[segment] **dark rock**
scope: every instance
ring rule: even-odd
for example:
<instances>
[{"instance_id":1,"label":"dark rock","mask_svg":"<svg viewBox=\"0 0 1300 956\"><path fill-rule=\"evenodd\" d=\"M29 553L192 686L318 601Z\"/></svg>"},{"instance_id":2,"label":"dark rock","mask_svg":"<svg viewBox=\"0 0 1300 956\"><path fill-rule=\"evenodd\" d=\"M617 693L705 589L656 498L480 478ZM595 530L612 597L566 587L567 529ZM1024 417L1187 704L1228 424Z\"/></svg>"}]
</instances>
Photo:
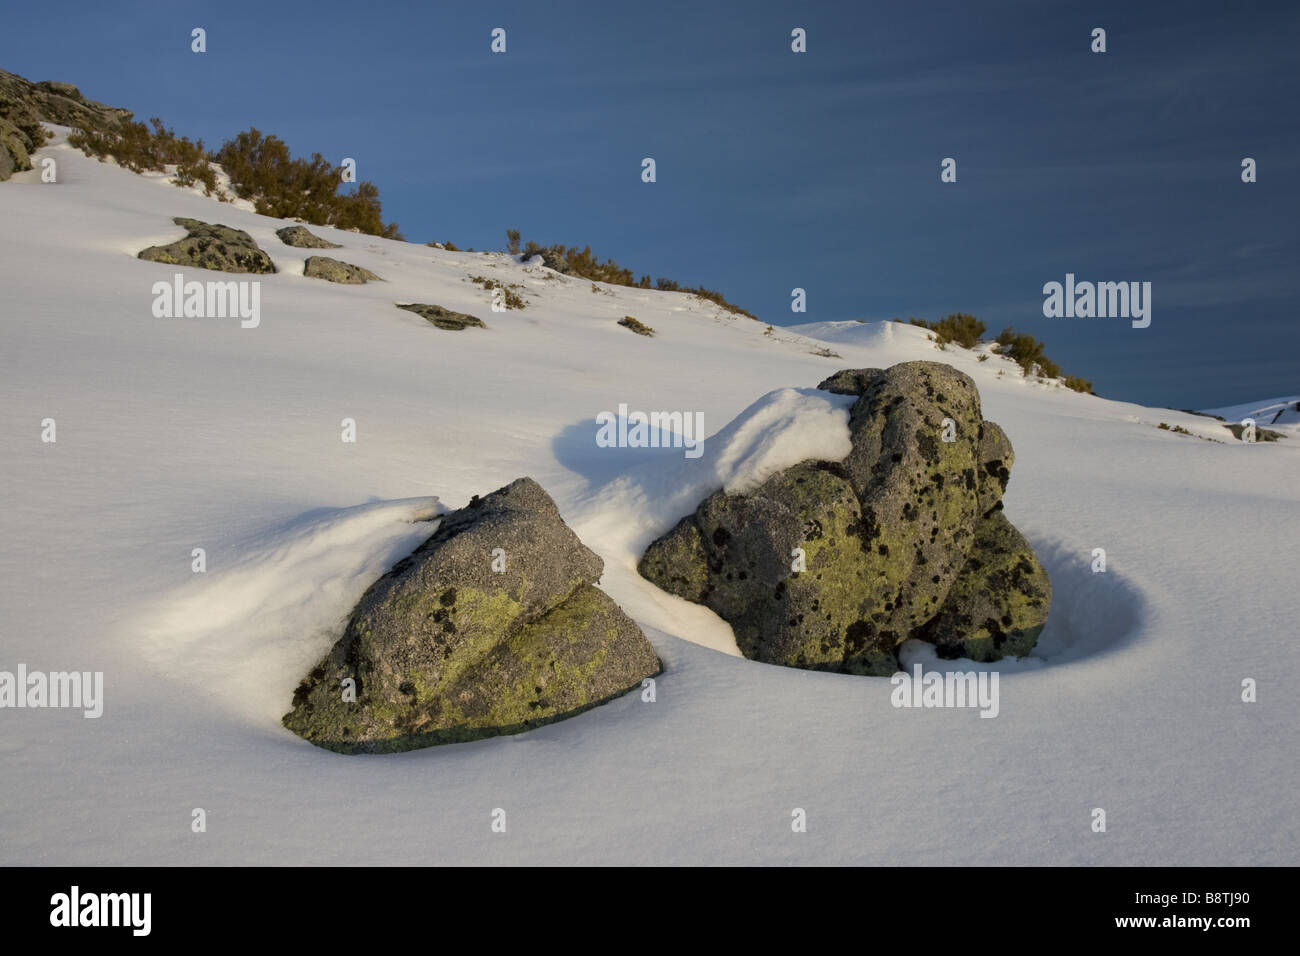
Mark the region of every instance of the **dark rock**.
<instances>
[{"instance_id":1,"label":"dark rock","mask_svg":"<svg viewBox=\"0 0 1300 956\"><path fill-rule=\"evenodd\" d=\"M0 117L0 180L6 180L16 171L30 170L32 166L29 151L32 147L32 141L17 125L5 118Z\"/></svg>"},{"instance_id":2,"label":"dark rock","mask_svg":"<svg viewBox=\"0 0 1300 956\"><path fill-rule=\"evenodd\" d=\"M278 229L276 234L284 243L292 247L324 249L331 248L342 248L342 246L328 241L313 234L303 226L296 225Z\"/></svg>"},{"instance_id":3,"label":"dark rock","mask_svg":"<svg viewBox=\"0 0 1300 956\"><path fill-rule=\"evenodd\" d=\"M774 475L748 495L713 494L687 519L648 549L638 566L642 575L677 595L706 604L732 625L740 652L751 659L789 666L875 674L890 674L897 666L893 648L903 636L877 634L877 622L870 621L875 594L894 595L896 587L880 577L889 560L870 549L858 500L841 469L819 462L805 462ZM792 571L796 548L803 548L805 572Z\"/></svg>"},{"instance_id":4,"label":"dark rock","mask_svg":"<svg viewBox=\"0 0 1300 956\"><path fill-rule=\"evenodd\" d=\"M1032 650L1047 620L1052 594L1049 578L1029 543L999 509L982 517L976 527L975 540L967 560L937 616L915 636L936 646L941 657L963 657L978 661L994 661L1006 656L1023 656Z\"/></svg>"},{"instance_id":5,"label":"dark rock","mask_svg":"<svg viewBox=\"0 0 1300 956\"><path fill-rule=\"evenodd\" d=\"M979 510L981 515L986 514L1000 502L1009 480L1011 467L1014 463L1014 452L1009 439L997 423L986 420L982 424L983 430L980 441Z\"/></svg>"},{"instance_id":6,"label":"dark rock","mask_svg":"<svg viewBox=\"0 0 1300 956\"><path fill-rule=\"evenodd\" d=\"M398 304L397 308L413 312L437 327L446 330L461 330L470 326L483 328L487 327L482 320L474 316L449 310L439 305L414 303L415 304Z\"/></svg>"},{"instance_id":7,"label":"dark rock","mask_svg":"<svg viewBox=\"0 0 1300 956\"><path fill-rule=\"evenodd\" d=\"M967 556L978 516L978 476L981 415L978 392L970 377L949 366L931 362L909 362L893 366L871 382L850 411L851 451L843 464L861 504L873 550L881 560L875 613L883 616L877 627L900 640L935 614Z\"/></svg>"},{"instance_id":8,"label":"dark rock","mask_svg":"<svg viewBox=\"0 0 1300 956\"><path fill-rule=\"evenodd\" d=\"M818 389L840 394L860 396L875 379L884 374L884 370L875 368L841 370L825 379L817 386Z\"/></svg>"},{"instance_id":9,"label":"dark rock","mask_svg":"<svg viewBox=\"0 0 1300 956\"><path fill-rule=\"evenodd\" d=\"M391 752L521 731L572 716L624 693L661 669L656 654L635 623L594 585L604 569L601 559L582 544L563 521L550 497L532 480L524 477L444 518L431 538L374 584L355 607L343 636L300 685L284 725L317 745L346 753ZM340 686L346 677L356 680L356 702L344 701ZM505 572L492 570L495 548L505 549Z\"/></svg>"},{"instance_id":10,"label":"dark rock","mask_svg":"<svg viewBox=\"0 0 1300 956\"><path fill-rule=\"evenodd\" d=\"M304 275L343 284L362 284L370 280L381 281L379 276L361 267L323 256L312 256L305 261Z\"/></svg>"},{"instance_id":11,"label":"dark rock","mask_svg":"<svg viewBox=\"0 0 1300 956\"><path fill-rule=\"evenodd\" d=\"M938 616L959 578L975 576L968 562L983 515L997 508L1013 459L1010 443L999 427L982 419L978 393L971 378L947 365L914 361L884 369L845 370L825 380L819 388L859 397L850 410L851 451L842 463L804 462L776 474L746 496L717 492L647 549L638 566L642 575L673 594L709 606L732 625L739 648L749 658L791 666L885 675L896 667L896 645L918 635ZM1047 580L1027 544L1023 544L1037 572L1008 577L1013 586L1023 584L1030 611L1046 614L1051 586L1043 599L1038 574ZM1010 606L1017 633L1031 645L1037 634L1031 614ZM799 570L793 549L801 549L805 568Z\"/></svg>"},{"instance_id":12,"label":"dark rock","mask_svg":"<svg viewBox=\"0 0 1300 956\"><path fill-rule=\"evenodd\" d=\"M138 253L138 258L173 265L235 273L269 274L277 272L270 258L260 249L248 233L220 224L214 225L178 216L173 221L187 230L188 236L165 246L150 247Z\"/></svg>"}]
</instances>

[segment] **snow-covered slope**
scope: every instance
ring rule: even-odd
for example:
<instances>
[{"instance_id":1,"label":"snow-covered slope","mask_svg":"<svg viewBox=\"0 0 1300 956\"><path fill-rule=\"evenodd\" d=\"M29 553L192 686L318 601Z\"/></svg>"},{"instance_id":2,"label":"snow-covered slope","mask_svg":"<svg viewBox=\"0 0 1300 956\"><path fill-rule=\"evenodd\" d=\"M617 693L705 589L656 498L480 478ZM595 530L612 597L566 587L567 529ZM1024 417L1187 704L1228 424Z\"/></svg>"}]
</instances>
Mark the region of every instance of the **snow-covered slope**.
<instances>
[{"instance_id":1,"label":"snow-covered slope","mask_svg":"<svg viewBox=\"0 0 1300 956\"><path fill-rule=\"evenodd\" d=\"M1300 395L1290 396L1219 408L1205 410L1206 414L1219 416L1228 422L1239 423L1247 419L1254 420L1258 428L1266 428L1300 438Z\"/></svg>"},{"instance_id":2,"label":"snow-covered slope","mask_svg":"<svg viewBox=\"0 0 1300 956\"><path fill-rule=\"evenodd\" d=\"M776 330L688 295L597 285L494 254L456 253L312 227L344 248L327 253L376 272L386 281L345 287L302 276L305 255L274 237L284 223L80 156L58 140L38 153L58 160L57 185L22 173L0 188L0 484L0 669L104 671L104 716L90 720L71 710L0 710L0 861L15 863L825 862L830 863L1296 863L1297 592L1294 583L1300 440L1247 446L1205 417L1113 402L1024 379L1009 361L931 344L922 330L891 323L821 323ZM719 485L742 490L785 463L847 451L846 402L811 388L832 371L918 359L950 362L976 378L987 417L1003 425L1017 449L1006 511L1038 548L1056 587L1054 614L1034 657L1001 665L1000 714L892 708L889 681L774 668L737 658L729 627L710 612L662 593L635 574L640 549ZM527 473L539 481L606 566L602 587L643 625L667 665L653 704L634 695L525 735L385 757L347 758L306 745L277 723L302 669L336 638L348 608L375 575L429 531L423 520ZM139 249L181 237L174 215L248 230L281 270L261 280L261 325L245 330L236 319L155 319L151 286L177 270L134 258ZM620 408L704 414L705 450L598 448L596 415ZM431 302L482 316L489 328L441 332L393 303ZM495 314L473 275L521 284L527 309ZM657 330L647 339L615 324L627 314ZM960 668L908 647L904 662ZM1258 704L1241 702L1242 679L1259 681ZM507 809L507 834L488 828L495 807ZM808 812L807 833L790 831L794 807ZM207 811L207 833L191 833L192 809ZM340 441L343 418L356 421L357 442ZM1090 830L1096 807L1107 810L1107 833ZM206 549L207 572L192 572L193 549ZM41 442L45 418L56 420L57 443ZM1094 548L1106 549L1107 572L1093 573Z\"/></svg>"}]
</instances>

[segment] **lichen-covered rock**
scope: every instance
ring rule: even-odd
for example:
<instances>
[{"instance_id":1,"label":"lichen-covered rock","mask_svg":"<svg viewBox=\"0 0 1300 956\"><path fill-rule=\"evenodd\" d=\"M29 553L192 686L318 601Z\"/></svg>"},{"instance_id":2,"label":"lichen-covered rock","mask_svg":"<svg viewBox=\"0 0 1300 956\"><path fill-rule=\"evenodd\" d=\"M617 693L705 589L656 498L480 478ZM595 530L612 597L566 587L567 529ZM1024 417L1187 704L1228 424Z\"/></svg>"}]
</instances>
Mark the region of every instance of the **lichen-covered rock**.
<instances>
[{"instance_id":1,"label":"lichen-covered rock","mask_svg":"<svg viewBox=\"0 0 1300 956\"><path fill-rule=\"evenodd\" d=\"M248 233L220 224L213 225L189 218L177 217L173 221L187 230L188 236L169 245L149 247L139 253L137 258L185 267L198 268L227 272L264 274L277 272L270 257L260 249Z\"/></svg>"},{"instance_id":2,"label":"lichen-covered rock","mask_svg":"<svg viewBox=\"0 0 1300 956\"><path fill-rule=\"evenodd\" d=\"M342 246L328 241L313 234L302 225L294 225L277 230L276 235L286 244L293 247L322 249L333 248L342 248Z\"/></svg>"},{"instance_id":3,"label":"lichen-covered rock","mask_svg":"<svg viewBox=\"0 0 1300 956\"><path fill-rule=\"evenodd\" d=\"M861 504L869 545L887 568L875 598L883 621L869 620L870 640L899 642L935 614L968 554L979 512L977 495L981 414L978 392L970 377L949 366L927 361L897 364L872 380L850 411L851 450L843 464Z\"/></svg>"},{"instance_id":4,"label":"lichen-covered rock","mask_svg":"<svg viewBox=\"0 0 1300 956\"><path fill-rule=\"evenodd\" d=\"M520 731L561 719L620 695L660 669L656 655L639 628L595 586L604 565L564 523L552 500L532 479L523 478L445 517L429 540L370 587L352 613L344 635L298 687L284 726L317 745L346 753L391 752ZM355 680L355 700L344 699L343 681Z\"/></svg>"},{"instance_id":5,"label":"lichen-covered rock","mask_svg":"<svg viewBox=\"0 0 1300 956\"><path fill-rule=\"evenodd\" d=\"M8 179L13 172L28 170L32 168L29 152L31 141L19 127L8 119L0 117L0 180Z\"/></svg>"},{"instance_id":6,"label":"lichen-covered rock","mask_svg":"<svg viewBox=\"0 0 1300 956\"><path fill-rule=\"evenodd\" d=\"M1014 463L1014 453L1009 439L997 423L985 420L980 441L980 465L978 507L981 515L987 514L1000 502L1009 480L1011 467Z\"/></svg>"},{"instance_id":7,"label":"lichen-covered rock","mask_svg":"<svg viewBox=\"0 0 1300 956\"><path fill-rule=\"evenodd\" d=\"M748 495L714 494L667 536L652 544L639 563L642 575L676 594L706 604L732 625L738 647L747 658L788 666L874 674L891 673L898 666L892 649L903 635L882 642L869 642L863 621L871 619L874 598L888 572L888 563L867 546L867 532L855 494L840 465L809 461L777 473ZM891 594L897 587L891 582L883 589Z\"/></svg>"},{"instance_id":8,"label":"lichen-covered rock","mask_svg":"<svg viewBox=\"0 0 1300 956\"><path fill-rule=\"evenodd\" d=\"M438 328L446 330L461 330L471 326L483 328L487 327L483 321L475 316L446 309L440 305L430 304L412 303L414 304L398 304L397 308L413 312L419 315Z\"/></svg>"},{"instance_id":9,"label":"lichen-covered rock","mask_svg":"<svg viewBox=\"0 0 1300 956\"><path fill-rule=\"evenodd\" d=\"M824 379L816 388L838 394L860 396L875 379L884 374L884 370L876 368L842 370Z\"/></svg>"},{"instance_id":10,"label":"lichen-covered rock","mask_svg":"<svg viewBox=\"0 0 1300 956\"><path fill-rule=\"evenodd\" d=\"M303 275L343 284L362 284L368 281L382 281L379 276L361 267L323 256L313 256L306 259Z\"/></svg>"},{"instance_id":11,"label":"lichen-covered rock","mask_svg":"<svg viewBox=\"0 0 1300 956\"><path fill-rule=\"evenodd\" d=\"M963 657L986 662L1009 656L1023 656L1032 650L1046 622L1051 602L1051 582L1030 544L998 508L979 520L970 554L937 616L915 636L936 646L940 658Z\"/></svg>"},{"instance_id":12,"label":"lichen-covered rock","mask_svg":"<svg viewBox=\"0 0 1300 956\"><path fill-rule=\"evenodd\" d=\"M40 123L45 122L89 130L119 130L123 121L131 119L131 112L87 99L74 85L48 81L33 83L20 76L0 70L0 118L8 120L19 128L25 136L25 148L28 153L44 144L46 134Z\"/></svg>"},{"instance_id":13,"label":"lichen-covered rock","mask_svg":"<svg viewBox=\"0 0 1300 956\"><path fill-rule=\"evenodd\" d=\"M916 635L937 616L967 564L981 517L998 506L1013 458L1009 441L999 427L982 419L978 393L971 378L947 365L912 361L889 368L844 370L826 379L819 388L859 397L850 410L851 451L842 463L804 462L776 474L746 496L717 492L647 549L638 567L642 575L673 594L709 606L732 625L739 648L747 657L783 665L871 674L890 673L896 666L896 645ZM1015 577L1037 596L1037 580Z\"/></svg>"}]
</instances>

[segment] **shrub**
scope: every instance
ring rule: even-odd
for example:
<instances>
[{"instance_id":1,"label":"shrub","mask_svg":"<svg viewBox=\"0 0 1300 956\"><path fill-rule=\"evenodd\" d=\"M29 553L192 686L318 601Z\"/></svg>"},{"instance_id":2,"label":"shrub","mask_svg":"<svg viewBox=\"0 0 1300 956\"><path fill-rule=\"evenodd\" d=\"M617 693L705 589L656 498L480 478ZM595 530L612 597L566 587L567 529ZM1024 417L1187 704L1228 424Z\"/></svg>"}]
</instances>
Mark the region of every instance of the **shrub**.
<instances>
[{"instance_id":1,"label":"shrub","mask_svg":"<svg viewBox=\"0 0 1300 956\"><path fill-rule=\"evenodd\" d=\"M943 318L933 327L941 344L954 343L968 349L972 348L980 342L986 330L985 324L972 315L961 313L953 313Z\"/></svg>"},{"instance_id":2,"label":"shrub","mask_svg":"<svg viewBox=\"0 0 1300 956\"><path fill-rule=\"evenodd\" d=\"M200 182L204 185L206 196L215 194L224 199L217 186L216 171L210 164L202 140L192 142L184 137L177 137L173 130L166 128L159 118L153 116L148 124L123 120L119 131L98 129L73 131L69 137L69 144L98 159L110 156L123 166L135 172L161 171L168 165L176 165L175 183L188 187Z\"/></svg>"},{"instance_id":3,"label":"shrub","mask_svg":"<svg viewBox=\"0 0 1300 956\"><path fill-rule=\"evenodd\" d=\"M194 142L178 136L155 117L146 124L124 120L119 130L76 130L69 138L70 144L100 159L110 156L132 171L161 170L167 165L176 165L175 183L186 186L202 183L207 194L221 196L212 162L224 165L236 196L252 201L258 213L279 218L296 218L307 222L401 240L396 224L384 224L378 188L371 182L359 182L353 192L339 193L342 172L316 152L310 159L294 158L284 141L251 128L226 141L215 154L208 154L201 140Z\"/></svg>"},{"instance_id":4,"label":"shrub","mask_svg":"<svg viewBox=\"0 0 1300 956\"><path fill-rule=\"evenodd\" d=\"M757 320L757 316L742 308L727 301L721 293L701 286L689 291L700 297L711 301L729 311Z\"/></svg>"},{"instance_id":5,"label":"shrub","mask_svg":"<svg viewBox=\"0 0 1300 956\"><path fill-rule=\"evenodd\" d=\"M1066 375L1064 383L1066 387L1081 393L1094 394L1093 390L1093 386L1091 382L1079 377Z\"/></svg>"},{"instance_id":6,"label":"shrub","mask_svg":"<svg viewBox=\"0 0 1300 956\"><path fill-rule=\"evenodd\" d=\"M545 265L559 273L598 282L633 287L650 288L650 276L644 273L638 281L633 271L608 258L602 263L593 255L589 245L580 249L557 244L543 247L530 239L523 247L523 256L530 257L540 255ZM679 291L691 293L715 303L728 311L757 319L752 313L728 301L722 293L703 287L689 288L661 276L654 285L659 291Z\"/></svg>"},{"instance_id":7,"label":"shrub","mask_svg":"<svg viewBox=\"0 0 1300 956\"><path fill-rule=\"evenodd\" d=\"M513 290L523 286L517 284L506 284L499 281L481 276L471 276L470 281L475 284L481 285L485 290L491 291L499 289L503 291L503 301L506 309L522 309L526 307L526 300Z\"/></svg>"},{"instance_id":8,"label":"shrub","mask_svg":"<svg viewBox=\"0 0 1300 956\"><path fill-rule=\"evenodd\" d=\"M940 348L952 342L966 349L972 348L980 342L986 330L985 324L972 315L961 313L953 313L936 322L930 322L917 318L909 318L909 324L927 329L935 333L935 340Z\"/></svg>"},{"instance_id":9,"label":"shrub","mask_svg":"<svg viewBox=\"0 0 1300 956\"><path fill-rule=\"evenodd\" d=\"M1044 344L1031 335L1018 333L1008 327L995 339L1001 348L1001 352L1009 357L1019 365L1027 375L1032 374L1034 367L1040 365L1044 358L1043 354Z\"/></svg>"},{"instance_id":10,"label":"shrub","mask_svg":"<svg viewBox=\"0 0 1300 956\"><path fill-rule=\"evenodd\" d=\"M629 329L637 334L645 336L652 336L656 333L652 328L648 326L631 316L625 316L617 322L618 324Z\"/></svg>"},{"instance_id":11,"label":"shrub","mask_svg":"<svg viewBox=\"0 0 1300 956\"><path fill-rule=\"evenodd\" d=\"M273 135L265 136L254 127L224 143L215 156L216 161L225 167L237 196L254 201L256 212L278 218L297 218L316 225L327 225L394 239L402 238L395 223L383 224L378 188L367 180L358 183L354 192L340 194L341 168L332 165L317 152L310 159L294 158L283 141Z\"/></svg>"}]
</instances>

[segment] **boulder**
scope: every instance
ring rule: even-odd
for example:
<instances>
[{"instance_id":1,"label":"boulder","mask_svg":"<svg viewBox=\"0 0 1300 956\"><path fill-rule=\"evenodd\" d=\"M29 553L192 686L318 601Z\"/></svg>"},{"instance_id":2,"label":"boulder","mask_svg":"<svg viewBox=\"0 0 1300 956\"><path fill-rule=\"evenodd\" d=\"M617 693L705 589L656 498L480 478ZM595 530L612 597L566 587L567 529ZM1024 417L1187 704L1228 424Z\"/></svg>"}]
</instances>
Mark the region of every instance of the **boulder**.
<instances>
[{"instance_id":1,"label":"boulder","mask_svg":"<svg viewBox=\"0 0 1300 956\"><path fill-rule=\"evenodd\" d=\"M41 121L88 130L119 130L123 122L132 119L131 111L113 107L88 99L72 84L48 81L33 83L20 76L0 70L0 117L8 118L22 129L31 141L27 147L29 152L44 143L44 132L39 125Z\"/></svg>"},{"instance_id":2,"label":"boulder","mask_svg":"<svg viewBox=\"0 0 1300 956\"><path fill-rule=\"evenodd\" d=\"M303 226L296 225L278 229L276 234L284 243L292 247L324 249L331 248L342 248L342 246L328 241L313 234Z\"/></svg>"},{"instance_id":3,"label":"boulder","mask_svg":"<svg viewBox=\"0 0 1300 956\"><path fill-rule=\"evenodd\" d=\"M483 328L487 327L483 321L475 316L446 309L440 305L430 304L412 303L414 304L398 304L397 308L413 312L419 315L438 328L446 330L461 330L471 326Z\"/></svg>"},{"instance_id":4,"label":"boulder","mask_svg":"<svg viewBox=\"0 0 1300 956\"><path fill-rule=\"evenodd\" d=\"M305 262L303 275L343 284L362 284L370 280L381 281L379 276L361 267L323 256L311 256Z\"/></svg>"},{"instance_id":5,"label":"boulder","mask_svg":"<svg viewBox=\"0 0 1300 956\"><path fill-rule=\"evenodd\" d=\"M624 693L661 669L657 655L638 627L596 585L604 563L565 525L553 501L532 479L522 478L442 518L433 536L372 586L354 608L342 637L297 688L284 726L315 744L344 753L392 752L522 731L574 715ZM344 699L343 681L355 680L355 700ZM504 571L494 569L495 549L504 549Z\"/></svg>"},{"instance_id":6,"label":"boulder","mask_svg":"<svg viewBox=\"0 0 1300 956\"><path fill-rule=\"evenodd\" d=\"M901 637L893 634L878 642L865 624L873 615L872 597L885 561L869 548L861 509L843 468L833 463L808 461L775 474L747 496L716 493L645 553L638 567L642 575L675 594L707 605L731 624L740 651L750 659L789 666L870 674L889 674L898 667L893 648ZM802 571L793 570L796 547L803 550Z\"/></svg>"},{"instance_id":7,"label":"boulder","mask_svg":"<svg viewBox=\"0 0 1300 956\"><path fill-rule=\"evenodd\" d=\"M816 388L838 394L861 396L869 384L877 377L884 374L884 370L873 368L865 369L849 369L838 372L824 379Z\"/></svg>"},{"instance_id":8,"label":"boulder","mask_svg":"<svg viewBox=\"0 0 1300 956\"><path fill-rule=\"evenodd\" d=\"M850 411L851 453L841 462L804 462L776 474L747 495L714 494L645 551L639 565L641 574L667 591L708 606L732 625L740 651L750 658L783 665L886 675L897 667L896 647L910 637L921 637L943 609L958 580L976 573L969 562L981 522L990 522L984 545L990 549L1002 540L991 533L1004 518L998 510L1013 459L1009 440L998 426L982 419L978 393L969 376L939 362L908 362L886 369L845 369L822 382L821 389L858 397ZM1019 539L1018 556L1027 548L1032 569L1009 578L1011 588L1023 584L1027 614L1008 608L1019 640L998 644L1016 649L1037 637L1032 614L1046 615L1051 589L1028 544Z\"/></svg>"},{"instance_id":9,"label":"boulder","mask_svg":"<svg viewBox=\"0 0 1300 956\"><path fill-rule=\"evenodd\" d=\"M1052 595L1050 580L1029 543L998 508L979 520L972 549L939 614L915 636L936 646L940 658L962 657L987 662L1007 656L1023 656L1032 650L1046 622Z\"/></svg>"},{"instance_id":10,"label":"boulder","mask_svg":"<svg viewBox=\"0 0 1300 956\"><path fill-rule=\"evenodd\" d=\"M277 272L270 257L260 249L248 233L220 224L214 225L178 216L173 221L187 230L188 236L169 245L149 247L139 253L137 258L173 265L235 273L269 274Z\"/></svg>"},{"instance_id":11,"label":"boulder","mask_svg":"<svg viewBox=\"0 0 1300 956\"><path fill-rule=\"evenodd\" d=\"M977 389L970 377L947 365L931 362L910 362L896 365L871 380L850 411L851 451L843 463L861 503L869 543L879 565L873 601L883 620L868 622L880 642L899 641L935 614L969 552L978 511L978 462L982 417Z\"/></svg>"},{"instance_id":12,"label":"boulder","mask_svg":"<svg viewBox=\"0 0 1300 956\"><path fill-rule=\"evenodd\" d=\"M0 118L0 180L9 179L13 172L28 170L32 168L29 152L31 141L16 124L5 118Z\"/></svg>"},{"instance_id":13,"label":"boulder","mask_svg":"<svg viewBox=\"0 0 1300 956\"><path fill-rule=\"evenodd\" d=\"M1009 439L997 423L986 420L982 424L983 429L980 439L980 463L978 504L980 515L986 514L999 504L1010 477L1010 470L1014 462L1014 453Z\"/></svg>"}]
</instances>

